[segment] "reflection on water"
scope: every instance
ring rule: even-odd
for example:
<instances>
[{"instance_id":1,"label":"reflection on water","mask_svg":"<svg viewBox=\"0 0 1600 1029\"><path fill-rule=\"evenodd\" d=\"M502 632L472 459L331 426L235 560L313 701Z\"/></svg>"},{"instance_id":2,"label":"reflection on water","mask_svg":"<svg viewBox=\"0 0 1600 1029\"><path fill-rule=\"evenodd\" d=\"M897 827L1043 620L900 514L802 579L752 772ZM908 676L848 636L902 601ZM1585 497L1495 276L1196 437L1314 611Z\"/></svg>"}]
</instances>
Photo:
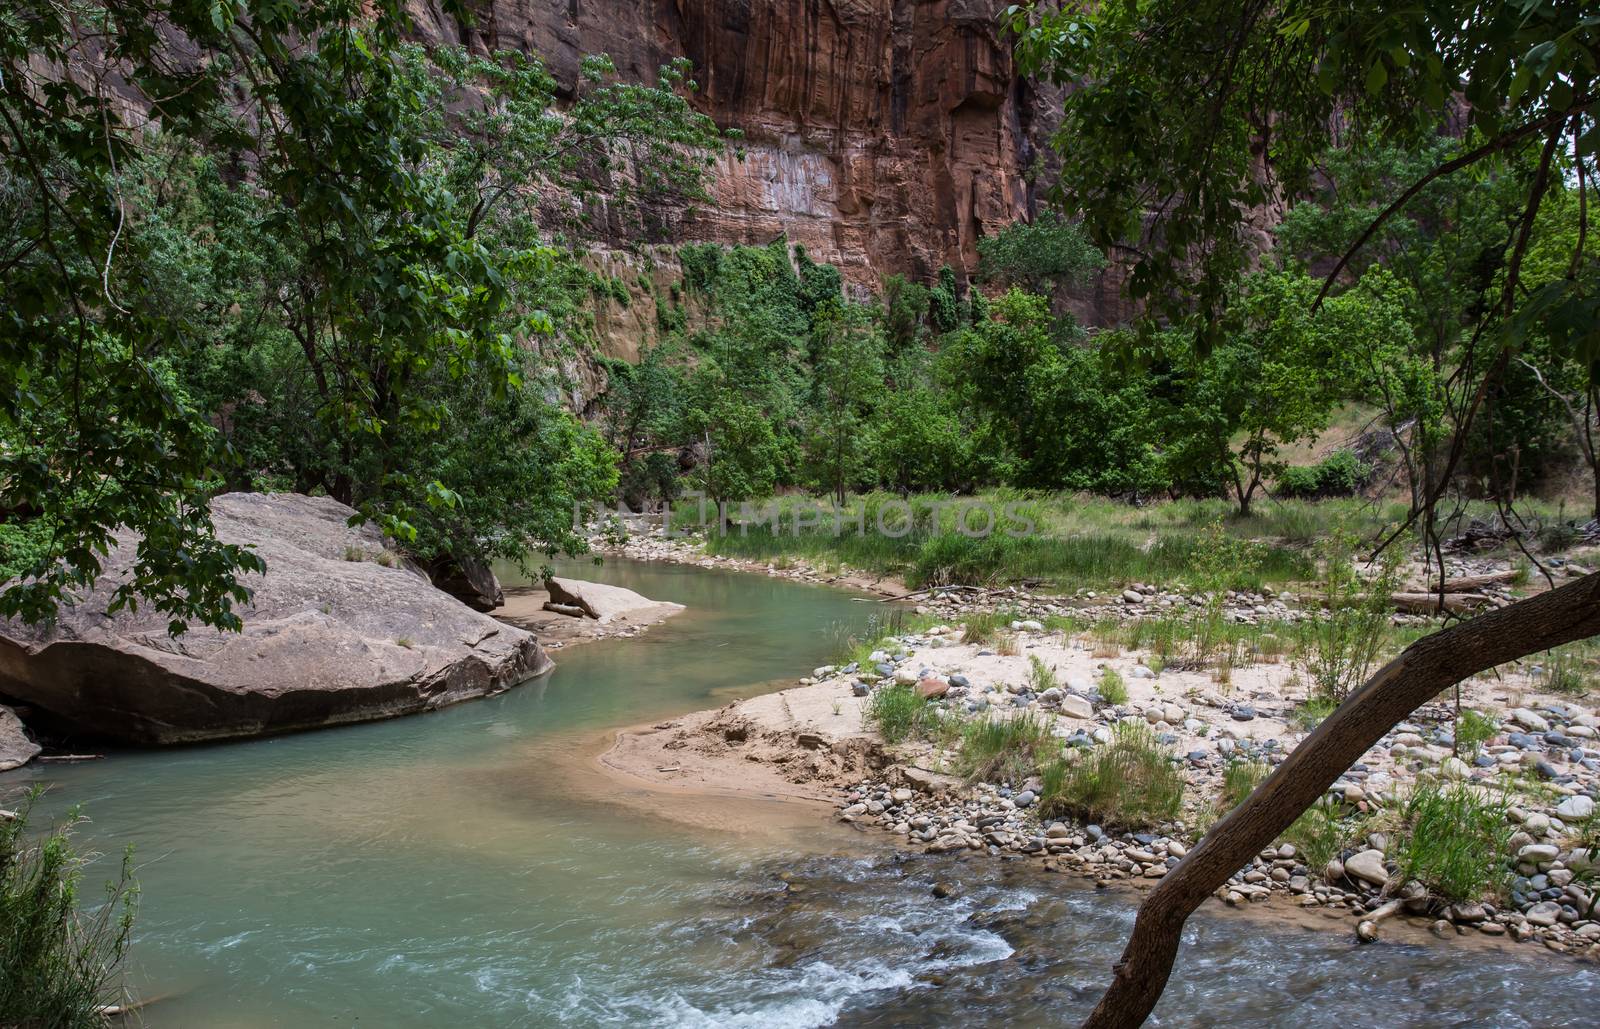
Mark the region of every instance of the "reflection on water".
<instances>
[{"instance_id":1,"label":"reflection on water","mask_svg":"<svg viewBox=\"0 0 1600 1029\"><path fill-rule=\"evenodd\" d=\"M609 802L622 787L586 770L571 752L601 729L705 707L825 660L836 624L860 624L872 608L838 593L754 576L624 562L564 569L689 605L689 611L639 638L567 649L546 681L431 715L239 744L114 755L103 762L32 768L0 777L0 798L34 779L52 784L48 815L82 802L93 820L83 838L106 852L136 843L143 895L134 973L143 994L174 994L147 1009L150 1026L384 1025L801 1025L1056 1024L1082 1014L1132 915L1128 902L981 862L959 874L970 887L957 900L933 900L930 882L955 874L950 859L859 858L855 839L797 816L793 833L735 836L691 830ZM1574 1024L1597 988L1592 971L1561 962L1456 960L1448 949L1354 948L1342 938L1216 922L1202 924L1162 1010L1167 1024L1281 1025L1289 1012L1308 1025L1440 1025L1475 1019L1494 1025Z\"/></svg>"}]
</instances>

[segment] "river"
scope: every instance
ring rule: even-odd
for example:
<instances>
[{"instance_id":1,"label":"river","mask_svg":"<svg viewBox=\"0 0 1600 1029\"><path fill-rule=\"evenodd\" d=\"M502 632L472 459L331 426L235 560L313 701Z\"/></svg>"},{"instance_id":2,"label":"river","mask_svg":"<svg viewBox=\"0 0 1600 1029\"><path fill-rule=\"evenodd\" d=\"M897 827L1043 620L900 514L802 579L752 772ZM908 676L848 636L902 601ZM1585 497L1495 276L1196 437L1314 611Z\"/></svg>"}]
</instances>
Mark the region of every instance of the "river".
<instances>
[{"instance_id":1,"label":"river","mask_svg":"<svg viewBox=\"0 0 1600 1029\"><path fill-rule=\"evenodd\" d=\"M841 627L860 626L872 608L836 591L738 573L616 560L563 565L563 574L619 583L690 610L634 640L595 642L557 652L558 669L536 684L433 714L244 743L111 755L98 762L38 765L0 777L0 799L33 780L50 784L45 818L81 803L91 819L79 840L110 855L135 845L142 893L132 976L151 1027L364 1026L785 1026L1062 1025L1084 1015L1131 922L1134 901L998 862L895 855L883 840L830 824L809 808L750 811L761 833L724 831L653 816L630 789L602 776L584 757L604 729L681 714L761 691L825 660ZM1592 1026L1600 989L1596 968L1526 947L1510 952L1400 942L1358 948L1349 937L1214 912L1199 917L1157 1019L1165 1026ZM934 899L934 881L959 882L956 898ZM112 865L109 857L90 870L91 886Z\"/></svg>"}]
</instances>

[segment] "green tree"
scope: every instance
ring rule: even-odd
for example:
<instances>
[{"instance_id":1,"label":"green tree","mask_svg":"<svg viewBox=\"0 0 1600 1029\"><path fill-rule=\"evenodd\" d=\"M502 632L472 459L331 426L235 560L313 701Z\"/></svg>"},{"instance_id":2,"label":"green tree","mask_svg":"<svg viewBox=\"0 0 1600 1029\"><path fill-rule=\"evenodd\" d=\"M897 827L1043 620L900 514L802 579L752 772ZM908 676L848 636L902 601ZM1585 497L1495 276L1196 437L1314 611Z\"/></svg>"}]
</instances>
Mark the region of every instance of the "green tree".
<instances>
[{"instance_id":1,"label":"green tree","mask_svg":"<svg viewBox=\"0 0 1600 1029\"><path fill-rule=\"evenodd\" d=\"M535 440L579 440L575 423L547 402L546 362L582 325L573 302L581 268L539 232L535 202L582 197L596 185L627 200L651 193L696 197L717 130L688 106L683 66L668 67L653 87L611 83L605 59L586 60L574 102L556 111L556 84L535 59L408 46L404 6L335 0L289 5L240 0L208 4L74 0L0 14L0 203L17 213L0 234L0 274L12 313L0 327L5 406L0 413L0 566L7 575L0 612L46 619L66 593L93 580L118 525L140 535L136 574L119 588L113 608L145 599L171 614L174 633L193 620L234 628L230 605L247 598L239 573L261 568L250 552L215 541L205 500L221 484L277 483L334 494L426 556L580 542L535 500L603 487L610 465L582 443L576 465ZM466 460L470 436L441 451L450 430L536 419L542 429L505 442L509 467L526 472L498 504L483 463ZM108 73L52 77L47 68L111 69L153 117L145 126L123 124L124 97L110 93ZM551 471L573 476L552 489Z\"/></svg>"},{"instance_id":2,"label":"green tree","mask_svg":"<svg viewBox=\"0 0 1600 1029\"><path fill-rule=\"evenodd\" d=\"M828 489L842 508L848 487L862 477L872 449L869 434L872 411L884 389L884 340L871 308L836 300L817 310L813 323L814 389L807 419L806 460L817 483Z\"/></svg>"},{"instance_id":3,"label":"green tree","mask_svg":"<svg viewBox=\"0 0 1600 1029\"><path fill-rule=\"evenodd\" d=\"M978 241L981 271L987 279L1005 284L1015 284L1035 293L1053 293L1057 286L1075 284L1104 266L1104 255L1090 243L1081 229L1049 210L1031 222L1015 221L993 236Z\"/></svg>"},{"instance_id":4,"label":"green tree","mask_svg":"<svg viewBox=\"0 0 1600 1029\"><path fill-rule=\"evenodd\" d=\"M936 333L948 333L959 327L963 319L960 312L959 291L954 270L946 264L939 269L937 284L929 290L929 317L930 325Z\"/></svg>"},{"instance_id":5,"label":"green tree","mask_svg":"<svg viewBox=\"0 0 1600 1029\"><path fill-rule=\"evenodd\" d=\"M727 504L771 494L784 468L784 452L766 412L713 374L696 383L702 395L686 419L686 428L703 448L703 460L694 477L695 484L724 517Z\"/></svg>"},{"instance_id":6,"label":"green tree","mask_svg":"<svg viewBox=\"0 0 1600 1029\"><path fill-rule=\"evenodd\" d=\"M1323 429L1338 394L1327 373L1335 346L1309 308L1318 284L1294 272L1253 276L1244 303L1245 329L1202 358L1193 352L1179 359L1193 367L1162 423L1161 439L1170 448L1169 463L1175 481L1201 483L1221 478L1232 489L1241 516L1249 516L1254 497L1286 467L1280 457L1281 447L1313 437ZM1192 342L1192 337L1168 333L1165 339L1179 345Z\"/></svg>"},{"instance_id":7,"label":"green tree","mask_svg":"<svg viewBox=\"0 0 1600 1029\"><path fill-rule=\"evenodd\" d=\"M900 275L892 275L884 281L882 295L884 314L884 329L890 356L897 357L920 345L928 327L929 307L929 292L927 288Z\"/></svg>"},{"instance_id":8,"label":"green tree","mask_svg":"<svg viewBox=\"0 0 1600 1029\"><path fill-rule=\"evenodd\" d=\"M1192 327L1202 352L1227 337L1237 285L1254 259L1248 221L1269 199L1305 194L1333 132L1350 126L1409 145L1432 138L1456 116L1474 128L1449 157L1404 188L1331 263L1325 289L1339 284L1345 266L1396 211L1430 183L1504 153L1536 152L1515 218L1488 257L1500 284L1474 326L1492 343L1470 371L1478 398L1534 330L1591 367L1600 352L1597 303L1581 248L1572 250L1568 274L1524 294L1521 274L1536 220L1565 152L1575 153L1578 188L1584 191L1599 137L1594 118L1600 27L1584 5L1521 2L1327 5L1313 0L1238 4L1209 0L1098 0L1046 9L1032 3L1007 9L1022 69L1070 84L1058 147L1063 162L1058 198L1082 217L1092 242L1134 254L1130 288L1149 308ZM1144 902L1111 983L1086 1024L1130 1028L1145 1022L1167 982L1188 914L1262 848L1283 833L1345 769L1411 711L1467 676L1559 643L1600 633L1600 575L1594 575L1418 640L1364 684L1167 875ZM1431 485L1418 513L1432 512L1441 494ZM1463 436L1457 431L1447 465L1460 453Z\"/></svg>"}]
</instances>

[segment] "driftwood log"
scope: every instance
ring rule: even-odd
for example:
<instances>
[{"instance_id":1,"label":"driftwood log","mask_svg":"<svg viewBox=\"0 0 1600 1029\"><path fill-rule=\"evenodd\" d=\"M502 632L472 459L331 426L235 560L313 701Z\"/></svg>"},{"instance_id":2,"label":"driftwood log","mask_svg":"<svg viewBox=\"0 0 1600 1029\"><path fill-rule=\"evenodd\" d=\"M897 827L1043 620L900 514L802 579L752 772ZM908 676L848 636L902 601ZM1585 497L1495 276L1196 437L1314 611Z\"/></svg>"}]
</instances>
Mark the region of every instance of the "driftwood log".
<instances>
[{"instance_id":1,"label":"driftwood log","mask_svg":"<svg viewBox=\"0 0 1600 1029\"><path fill-rule=\"evenodd\" d=\"M1266 846L1274 841L1384 734L1446 689L1475 674L1526 656L1600 634L1600 574L1591 574L1559 588L1461 622L1415 642L1361 686L1301 744L1245 801L1228 815L1160 881L1141 906L1129 942L1113 970L1112 982L1084 1025L1092 1029L1131 1029L1144 1023L1163 992L1178 952L1184 923L1200 904Z\"/></svg>"},{"instance_id":2,"label":"driftwood log","mask_svg":"<svg viewBox=\"0 0 1600 1029\"><path fill-rule=\"evenodd\" d=\"M1398 610L1424 614L1438 611L1441 599L1438 593L1396 593L1391 596L1392 603ZM1456 592L1443 594L1443 605L1445 610L1454 613L1462 613L1474 610L1490 602L1491 598L1481 594Z\"/></svg>"}]
</instances>

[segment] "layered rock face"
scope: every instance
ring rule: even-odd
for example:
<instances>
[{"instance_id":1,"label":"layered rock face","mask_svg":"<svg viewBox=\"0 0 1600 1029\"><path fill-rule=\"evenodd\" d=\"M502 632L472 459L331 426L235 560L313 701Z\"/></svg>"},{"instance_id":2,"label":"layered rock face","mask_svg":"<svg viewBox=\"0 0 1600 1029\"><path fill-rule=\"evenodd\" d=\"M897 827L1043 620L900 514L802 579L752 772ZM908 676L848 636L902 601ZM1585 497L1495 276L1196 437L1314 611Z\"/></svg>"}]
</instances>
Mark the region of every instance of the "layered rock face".
<instances>
[{"instance_id":1,"label":"layered rock face","mask_svg":"<svg viewBox=\"0 0 1600 1029\"><path fill-rule=\"evenodd\" d=\"M104 612L111 593L133 560L136 538L122 534L95 589L46 629L0 620L0 692L46 713L73 731L136 744L171 744L269 734L414 713L505 690L552 667L532 635L472 610L385 552L381 535L372 526L352 529L345 522L355 512L334 500L296 495L227 494L212 501L212 516L220 539L253 546L269 571L247 578L253 601L240 611L245 629L237 634L197 628L175 639L166 633L166 617L149 607L108 617Z\"/></svg>"},{"instance_id":2,"label":"layered rock face","mask_svg":"<svg viewBox=\"0 0 1600 1029\"><path fill-rule=\"evenodd\" d=\"M976 241L1028 212L1033 202L1026 172L1037 160L1052 104L1018 76L996 21L1007 0L480 0L474 25L462 28L426 0L414 0L421 33L433 42L459 42L478 50L515 49L540 54L563 84L574 83L583 54L608 52L624 78L648 82L662 63L681 56L692 61L701 87L697 102L720 126L743 131L743 160L730 153L717 164L713 204L697 212L666 212L655 229L675 242L765 243L784 233L818 260L838 264L851 282L871 287L896 271L926 281L946 262L964 273L977 267Z\"/></svg>"}]
</instances>

